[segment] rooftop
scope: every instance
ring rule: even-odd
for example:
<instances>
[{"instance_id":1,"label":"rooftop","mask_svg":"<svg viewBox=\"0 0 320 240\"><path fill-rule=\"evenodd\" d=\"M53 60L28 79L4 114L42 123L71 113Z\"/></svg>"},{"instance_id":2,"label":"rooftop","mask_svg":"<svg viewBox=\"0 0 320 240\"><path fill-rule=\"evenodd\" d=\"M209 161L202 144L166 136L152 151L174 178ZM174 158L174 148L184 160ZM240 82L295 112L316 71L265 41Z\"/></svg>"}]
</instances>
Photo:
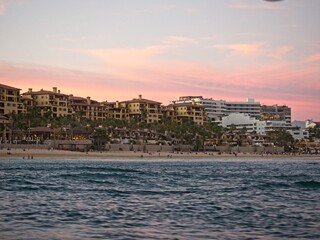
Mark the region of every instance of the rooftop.
<instances>
[{"instance_id":1,"label":"rooftop","mask_svg":"<svg viewBox=\"0 0 320 240\"><path fill-rule=\"evenodd\" d=\"M21 89L9 86L2 84L0 84L0 88L3 88L9 90L21 90Z\"/></svg>"},{"instance_id":2,"label":"rooftop","mask_svg":"<svg viewBox=\"0 0 320 240\"><path fill-rule=\"evenodd\" d=\"M58 93L51 91L41 89L40 91L35 91L22 93L22 95L53 95L64 96L68 96L68 95L60 93Z\"/></svg>"},{"instance_id":3,"label":"rooftop","mask_svg":"<svg viewBox=\"0 0 320 240\"><path fill-rule=\"evenodd\" d=\"M134 98L131 100L123 101L122 103L142 103L157 104L162 104L159 102L155 101L142 98L142 95L139 95L139 98Z\"/></svg>"}]
</instances>

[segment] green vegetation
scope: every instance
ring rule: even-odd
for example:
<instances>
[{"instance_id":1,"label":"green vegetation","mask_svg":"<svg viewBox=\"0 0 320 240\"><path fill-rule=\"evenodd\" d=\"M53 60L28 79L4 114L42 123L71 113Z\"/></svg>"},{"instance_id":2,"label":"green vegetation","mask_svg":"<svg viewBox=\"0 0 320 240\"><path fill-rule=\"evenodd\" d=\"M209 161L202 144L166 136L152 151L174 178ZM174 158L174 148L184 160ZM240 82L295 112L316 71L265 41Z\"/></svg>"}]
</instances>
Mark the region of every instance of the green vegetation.
<instances>
[{"instance_id":1,"label":"green vegetation","mask_svg":"<svg viewBox=\"0 0 320 240\"><path fill-rule=\"evenodd\" d=\"M81 113L77 114L73 117L58 117L54 118L49 112L42 116L37 108L33 108L28 111L28 113L14 114L11 115L11 127L16 137L21 137L28 129L36 127L48 127L55 130L54 135L55 139L70 139L73 135L68 135L67 130L83 128L88 134L93 141L94 148L101 151L107 142L111 141L111 138L117 138L116 134L119 129L125 129L129 134L129 142L135 143L136 132L143 131L145 135L140 138L145 142L149 141L148 136L152 135L154 140L160 143L164 141L177 145L182 144L192 145L195 151L201 151L205 150L205 146L225 145L236 146L241 146L254 143L250 140L257 136L255 132L248 134L246 127L238 131L233 125L228 129L224 129L216 123L208 122L203 125L195 125L192 121L187 119L180 124L167 119L163 119L162 123L147 123L138 119L132 119L128 122L114 119L96 120L92 120L82 117ZM294 140L290 133L282 129L267 133L267 140L277 146L284 147L286 151L292 151L294 148ZM310 131L311 138L319 138L320 133L319 128L315 128Z\"/></svg>"},{"instance_id":2,"label":"green vegetation","mask_svg":"<svg viewBox=\"0 0 320 240\"><path fill-rule=\"evenodd\" d=\"M291 134L284 129L280 129L269 133L270 139L276 146L281 146L285 148L285 151L292 151L294 147L294 139Z\"/></svg>"}]
</instances>

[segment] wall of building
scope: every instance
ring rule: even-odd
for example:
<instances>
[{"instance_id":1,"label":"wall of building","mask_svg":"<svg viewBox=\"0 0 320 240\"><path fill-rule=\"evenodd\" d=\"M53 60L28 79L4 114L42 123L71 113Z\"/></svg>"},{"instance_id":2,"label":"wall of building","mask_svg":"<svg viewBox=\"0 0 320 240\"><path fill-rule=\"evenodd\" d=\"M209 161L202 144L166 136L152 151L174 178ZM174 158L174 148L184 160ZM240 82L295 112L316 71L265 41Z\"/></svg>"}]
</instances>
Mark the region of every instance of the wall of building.
<instances>
[{"instance_id":1,"label":"wall of building","mask_svg":"<svg viewBox=\"0 0 320 240\"><path fill-rule=\"evenodd\" d=\"M222 127L229 128L233 125L235 126L237 130L242 130L240 129L246 128L247 132L252 132L254 131L259 134L265 134L266 130L266 122L264 121L260 121L246 114L240 113L232 113L227 116L223 117L221 123Z\"/></svg>"},{"instance_id":2,"label":"wall of building","mask_svg":"<svg viewBox=\"0 0 320 240\"><path fill-rule=\"evenodd\" d=\"M206 147L205 151L218 151L222 153L246 153L251 154L255 153L259 154L266 153L275 154L279 154L284 153L284 147L278 147L270 146L266 147L254 146L242 146L238 147L224 146L217 146L215 147Z\"/></svg>"}]
</instances>

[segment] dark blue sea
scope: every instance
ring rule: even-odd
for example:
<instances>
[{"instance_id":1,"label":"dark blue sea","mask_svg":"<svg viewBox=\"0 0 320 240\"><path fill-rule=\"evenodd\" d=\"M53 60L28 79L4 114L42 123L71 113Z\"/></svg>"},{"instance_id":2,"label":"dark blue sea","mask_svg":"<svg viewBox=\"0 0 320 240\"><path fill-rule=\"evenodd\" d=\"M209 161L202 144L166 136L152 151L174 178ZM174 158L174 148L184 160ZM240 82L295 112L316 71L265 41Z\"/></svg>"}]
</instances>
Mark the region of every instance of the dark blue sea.
<instances>
[{"instance_id":1,"label":"dark blue sea","mask_svg":"<svg viewBox=\"0 0 320 240\"><path fill-rule=\"evenodd\" d=\"M171 159L143 159L143 161L112 159L105 160L93 159L88 160L84 159L76 160L67 159L0 160L0 239L62 239L66 240L89 239L320 239L320 158L284 159L220 158L216 159L175 160Z\"/></svg>"}]
</instances>

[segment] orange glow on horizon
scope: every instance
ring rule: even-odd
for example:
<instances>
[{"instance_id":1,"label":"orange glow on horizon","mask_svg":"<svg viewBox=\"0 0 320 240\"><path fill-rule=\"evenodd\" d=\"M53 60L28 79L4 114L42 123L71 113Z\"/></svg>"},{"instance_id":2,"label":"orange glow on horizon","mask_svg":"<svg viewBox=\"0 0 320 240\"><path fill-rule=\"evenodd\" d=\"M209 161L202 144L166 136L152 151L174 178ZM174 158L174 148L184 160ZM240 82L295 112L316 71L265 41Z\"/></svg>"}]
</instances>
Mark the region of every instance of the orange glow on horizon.
<instances>
[{"instance_id":1,"label":"orange glow on horizon","mask_svg":"<svg viewBox=\"0 0 320 240\"><path fill-rule=\"evenodd\" d=\"M41 89L52 90L52 87L57 87L65 94L83 97L90 96L93 100L110 102L128 100L135 98L140 94L145 98L157 101L165 105L181 96L190 95L202 96L218 100L237 101L243 101L247 98L253 97L262 104L275 105L287 105L292 108L293 119L307 119L311 118L320 119L320 113L315 111L315 105L319 104L319 95L304 95L298 92L300 91L313 93L320 88L320 84L316 76L317 68L310 67L301 71L293 70L282 65L267 66L259 69L249 70L242 70L242 72L230 73L225 74L223 70L214 70L209 66L191 62L175 62L172 66L166 65L158 66L154 63L150 62L146 67L145 73L128 70L126 74L113 75L100 73L94 73L55 68L36 66L21 66L10 64L0 63L1 83L22 89L21 93L25 92L30 88L37 92ZM299 81L304 78L309 78L308 83ZM131 78L126 77L131 74ZM164 70L160 69L165 66Z\"/></svg>"}]
</instances>

